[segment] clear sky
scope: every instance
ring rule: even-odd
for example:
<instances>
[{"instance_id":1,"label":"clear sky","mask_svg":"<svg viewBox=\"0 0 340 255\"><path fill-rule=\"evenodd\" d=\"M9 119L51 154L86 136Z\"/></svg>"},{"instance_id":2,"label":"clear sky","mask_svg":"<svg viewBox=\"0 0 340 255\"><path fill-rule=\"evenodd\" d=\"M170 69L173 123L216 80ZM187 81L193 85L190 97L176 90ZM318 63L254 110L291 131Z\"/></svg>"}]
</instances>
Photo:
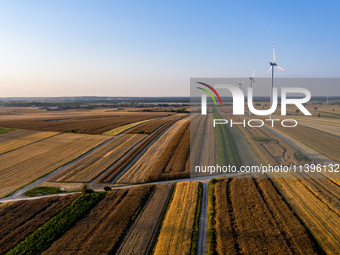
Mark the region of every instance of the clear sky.
<instances>
[{"instance_id":1,"label":"clear sky","mask_svg":"<svg viewBox=\"0 0 340 255\"><path fill-rule=\"evenodd\" d=\"M257 63L256 77L263 77L269 67L267 62L272 61L272 39L275 43L276 62L291 73L290 77L340 77L339 51L340 39L340 1L198 1L157 0L153 1L88 1L82 0L34 1L0 0L0 97L19 96L189 96L189 81L191 77L249 77ZM276 77L288 77L284 72L276 71ZM324 95L323 87L319 95ZM336 95L340 95L340 87Z\"/></svg>"}]
</instances>

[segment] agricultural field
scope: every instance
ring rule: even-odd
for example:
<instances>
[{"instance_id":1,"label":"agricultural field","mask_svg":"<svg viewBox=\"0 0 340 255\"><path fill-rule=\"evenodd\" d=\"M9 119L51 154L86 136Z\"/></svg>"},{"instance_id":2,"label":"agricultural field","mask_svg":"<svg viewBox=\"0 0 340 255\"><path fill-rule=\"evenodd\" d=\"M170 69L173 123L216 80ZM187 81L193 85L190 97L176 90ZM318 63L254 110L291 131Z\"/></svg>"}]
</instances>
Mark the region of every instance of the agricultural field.
<instances>
[{"instance_id":1,"label":"agricultural field","mask_svg":"<svg viewBox=\"0 0 340 255\"><path fill-rule=\"evenodd\" d=\"M296 150L293 148L284 141L273 134L265 128L251 128L247 126L237 125L237 127L241 130L248 141L255 149L260 156L263 161L267 164L274 165L281 165L300 164L304 164L307 162L302 162L295 158L294 154ZM235 116L231 117L229 114L225 114L228 118L232 118L234 122L235 121L241 122L244 120L240 118Z\"/></svg>"},{"instance_id":2,"label":"agricultural field","mask_svg":"<svg viewBox=\"0 0 340 255\"><path fill-rule=\"evenodd\" d=\"M76 114L63 115L58 117L58 114L53 118L49 117L49 118L25 118L12 120L0 119L0 127L14 128L43 131L66 132L70 132L88 134L101 134L105 132L128 124L163 116L167 116L170 114L165 112L129 113L116 112L112 114L108 113L105 115L89 115L79 116Z\"/></svg>"},{"instance_id":3,"label":"agricultural field","mask_svg":"<svg viewBox=\"0 0 340 255\"><path fill-rule=\"evenodd\" d=\"M204 141L204 136L206 128L207 119L207 115L195 114L192 116L190 116L191 120L190 126L190 130L196 134L196 138L190 141L191 145L191 151L190 164L194 166L195 165L200 165L201 159L202 150Z\"/></svg>"},{"instance_id":4,"label":"agricultural field","mask_svg":"<svg viewBox=\"0 0 340 255\"><path fill-rule=\"evenodd\" d=\"M110 182L116 178L116 177L141 151L160 134L167 128L177 120L175 119L166 123L161 126L151 134L147 136L144 140L126 154L123 159L116 164L111 168L101 177L98 180L99 183L103 183Z\"/></svg>"},{"instance_id":5,"label":"agricultural field","mask_svg":"<svg viewBox=\"0 0 340 255\"><path fill-rule=\"evenodd\" d=\"M2 154L19 148L36 142L53 136L59 134L58 132L39 132L24 136L14 139L1 143L0 152L0 154Z\"/></svg>"},{"instance_id":6,"label":"agricultural field","mask_svg":"<svg viewBox=\"0 0 340 255\"><path fill-rule=\"evenodd\" d=\"M158 181L163 180L177 179L188 178L190 175L190 160L189 162L190 154L190 120L187 120L178 131L161 155L154 166L150 170L145 179L146 182Z\"/></svg>"},{"instance_id":7,"label":"agricultural field","mask_svg":"<svg viewBox=\"0 0 340 255\"><path fill-rule=\"evenodd\" d=\"M340 161L340 137L336 137L336 136L319 131L306 127L299 125L293 128L284 128L278 125L276 128L281 131L308 145L308 146L333 159L333 160Z\"/></svg>"},{"instance_id":8,"label":"agricultural field","mask_svg":"<svg viewBox=\"0 0 340 255\"><path fill-rule=\"evenodd\" d=\"M216 135L217 153L217 160L219 165L226 166L228 165L240 167L241 166L241 162L239 157L232 137L226 125L217 125L215 128ZM215 109L214 108L213 114L212 114L214 119L221 119L221 116L217 113Z\"/></svg>"},{"instance_id":9,"label":"agricultural field","mask_svg":"<svg viewBox=\"0 0 340 255\"><path fill-rule=\"evenodd\" d=\"M133 147L145 138L148 135L136 134L123 134L110 141L86 157L78 161L52 177L47 182L90 182L117 161Z\"/></svg>"},{"instance_id":10,"label":"agricultural field","mask_svg":"<svg viewBox=\"0 0 340 255\"><path fill-rule=\"evenodd\" d=\"M44 175L53 171L59 167L78 157L111 137L105 136L87 135L75 134L59 134L53 136L6 153L1 155L0 156L0 197L5 196L26 184Z\"/></svg>"},{"instance_id":11,"label":"agricultural field","mask_svg":"<svg viewBox=\"0 0 340 255\"><path fill-rule=\"evenodd\" d=\"M173 192L174 184L169 183L167 184L163 184L157 185L154 192L145 206L143 210L138 217L129 230L122 244L118 250L116 254L124 255L127 254L151 254L153 248L161 226L164 214L168 206L169 201Z\"/></svg>"},{"instance_id":12,"label":"agricultural field","mask_svg":"<svg viewBox=\"0 0 340 255\"><path fill-rule=\"evenodd\" d=\"M298 178L279 178L281 177L278 173L276 178L272 179L273 183L285 200L300 219L302 222L308 229L325 252L327 254L338 254L340 245L340 216L330 209L326 201L321 201L319 197L316 196L306 188L306 187Z\"/></svg>"},{"instance_id":13,"label":"agricultural field","mask_svg":"<svg viewBox=\"0 0 340 255\"><path fill-rule=\"evenodd\" d=\"M192 182L181 182L176 184L175 190L172 201L165 217L155 248L154 253L155 255L162 254L195 254L195 250L191 253L194 246L196 245L191 241L197 239L193 236L195 225L195 218L200 215L195 212L201 208L197 208L200 200L199 191L199 183L191 181Z\"/></svg>"},{"instance_id":14,"label":"agricultural field","mask_svg":"<svg viewBox=\"0 0 340 255\"><path fill-rule=\"evenodd\" d=\"M252 254L255 250L257 254L267 254L271 253L282 254L319 254L319 249L317 243L309 236L309 232L299 221L299 220L289 208L268 179L234 178L236 179L218 179L210 183L212 187L209 199L209 216L210 222L209 231L208 254L212 254L216 251L219 254Z\"/></svg>"},{"instance_id":15,"label":"agricultural field","mask_svg":"<svg viewBox=\"0 0 340 255\"><path fill-rule=\"evenodd\" d=\"M316 196L321 200L325 202L328 206L340 216L340 187L329 179L319 173L299 173L297 176L302 183Z\"/></svg>"},{"instance_id":16,"label":"agricultural field","mask_svg":"<svg viewBox=\"0 0 340 255\"><path fill-rule=\"evenodd\" d=\"M127 132L127 134L137 134L139 133L150 134L156 130L158 128L167 123L176 121L183 117L188 116L185 114L176 114L176 115L165 117L153 120L150 121L134 128Z\"/></svg>"},{"instance_id":17,"label":"agricultural field","mask_svg":"<svg viewBox=\"0 0 340 255\"><path fill-rule=\"evenodd\" d=\"M16 129L10 128L6 128L0 127L0 135L12 132L18 130Z\"/></svg>"},{"instance_id":18,"label":"agricultural field","mask_svg":"<svg viewBox=\"0 0 340 255\"><path fill-rule=\"evenodd\" d=\"M0 237L0 254L4 254L12 249L38 228L65 208L75 200L78 196L77 194L73 195L48 197L30 201L21 201L5 204L0 209L0 224L1 228Z\"/></svg>"},{"instance_id":19,"label":"agricultural field","mask_svg":"<svg viewBox=\"0 0 340 255\"><path fill-rule=\"evenodd\" d=\"M103 199L79 220L57 240L42 254L50 255L57 254L104 254L115 253L123 239L126 232L134 221L134 218L143 207L153 190L153 186L148 185L127 189L120 189L109 192L104 199Z\"/></svg>"},{"instance_id":20,"label":"agricultural field","mask_svg":"<svg viewBox=\"0 0 340 255\"><path fill-rule=\"evenodd\" d=\"M5 143L12 140L21 138L27 136L32 135L39 132L40 131L28 130L14 130L11 132L4 133L0 135L0 144Z\"/></svg>"},{"instance_id":21,"label":"agricultural field","mask_svg":"<svg viewBox=\"0 0 340 255\"><path fill-rule=\"evenodd\" d=\"M139 183L143 182L147 175L149 171L157 161L161 155L178 131L187 121L186 117L185 119L180 120L176 122L158 138L135 164L116 182L119 183Z\"/></svg>"},{"instance_id":22,"label":"agricultural field","mask_svg":"<svg viewBox=\"0 0 340 255\"><path fill-rule=\"evenodd\" d=\"M144 123L152 120L142 120L144 121L135 122L130 124L124 125L114 129L108 131L103 133L103 135L106 135L115 136L127 130Z\"/></svg>"}]
</instances>

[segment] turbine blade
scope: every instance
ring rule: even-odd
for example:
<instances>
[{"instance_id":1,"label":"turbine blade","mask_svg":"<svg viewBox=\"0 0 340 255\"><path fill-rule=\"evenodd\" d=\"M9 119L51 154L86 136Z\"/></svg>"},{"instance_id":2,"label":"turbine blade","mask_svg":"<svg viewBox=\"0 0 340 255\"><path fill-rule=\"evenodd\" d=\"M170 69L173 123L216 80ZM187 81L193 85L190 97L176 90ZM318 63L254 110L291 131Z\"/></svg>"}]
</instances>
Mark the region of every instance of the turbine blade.
<instances>
[{"instance_id":1,"label":"turbine blade","mask_svg":"<svg viewBox=\"0 0 340 255\"><path fill-rule=\"evenodd\" d=\"M247 80L249 80L249 78L246 79L241 82L242 84Z\"/></svg>"},{"instance_id":2,"label":"turbine blade","mask_svg":"<svg viewBox=\"0 0 340 255\"><path fill-rule=\"evenodd\" d=\"M264 77L265 78L272 69L272 65Z\"/></svg>"},{"instance_id":3,"label":"turbine blade","mask_svg":"<svg viewBox=\"0 0 340 255\"><path fill-rule=\"evenodd\" d=\"M273 54L274 64L275 62L275 52L274 41L272 39L273 49Z\"/></svg>"},{"instance_id":4,"label":"turbine blade","mask_svg":"<svg viewBox=\"0 0 340 255\"><path fill-rule=\"evenodd\" d=\"M256 87L259 91L259 89L255 81L256 80L253 80L253 85L254 83Z\"/></svg>"},{"instance_id":5,"label":"turbine blade","mask_svg":"<svg viewBox=\"0 0 340 255\"><path fill-rule=\"evenodd\" d=\"M252 77L253 78L255 74L256 68L256 64L254 70Z\"/></svg>"},{"instance_id":6,"label":"turbine blade","mask_svg":"<svg viewBox=\"0 0 340 255\"><path fill-rule=\"evenodd\" d=\"M289 72L279 66L276 65L276 67L282 70L288 74L291 74Z\"/></svg>"}]
</instances>

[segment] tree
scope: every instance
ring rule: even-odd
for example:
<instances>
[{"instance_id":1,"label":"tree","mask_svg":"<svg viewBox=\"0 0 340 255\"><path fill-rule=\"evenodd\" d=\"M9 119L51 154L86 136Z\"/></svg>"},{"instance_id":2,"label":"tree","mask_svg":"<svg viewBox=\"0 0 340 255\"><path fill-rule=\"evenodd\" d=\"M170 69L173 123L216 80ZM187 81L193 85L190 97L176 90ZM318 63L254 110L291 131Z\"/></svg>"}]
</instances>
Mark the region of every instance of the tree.
<instances>
[{"instance_id":1,"label":"tree","mask_svg":"<svg viewBox=\"0 0 340 255\"><path fill-rule=\"evenodd\" d=\"M109 192L107 191L111 191L111 187L107 186L105 186L104 189L104 191Z\"/></svg>"},{"instance_id":2,"label":"tree","mask_svg":"<svg viewBox=\"0 0 340 255\"><path fill-rule=\"evenodd\" d=\"M317 107L315 107L314 110L317 110Z\"/></svg>"},{"instance_id":3,"label":"tree","mask_svg":"<svg viewBox=\"0 0 340 255\"><path fill-rule=\"evenodd\" d=\"M298 114L300 110L298 108L296 111L297 115Z\"/></svg>"}]
</instances>

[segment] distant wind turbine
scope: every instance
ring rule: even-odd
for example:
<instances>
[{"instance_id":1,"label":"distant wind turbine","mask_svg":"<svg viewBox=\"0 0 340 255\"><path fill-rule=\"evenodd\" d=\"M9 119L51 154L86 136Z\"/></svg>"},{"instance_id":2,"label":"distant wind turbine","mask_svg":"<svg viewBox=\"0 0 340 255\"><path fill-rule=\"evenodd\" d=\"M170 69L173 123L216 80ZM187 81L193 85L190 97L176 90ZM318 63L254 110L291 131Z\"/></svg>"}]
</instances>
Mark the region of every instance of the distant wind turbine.
<instances>
[{"instance_id":1,"label":"distant wind turbine","mask_svg":"<svg viewBox=\"0 0 340 255\"><path fill-rule=\"evenodd\" d=\"M256 69L256 64L255 66L252 77L250 77L247 79L245 80L250 80L250 86L252 89L253 82L258 90L258 87L255 82L254 77ZM249 110L249 116L251 116L251 112Z\"/></svg>"},{"instance_id":2,"label":"distant wind turbine","mask_svg":"<svg viewBox=\"0 0 340 255\"><path fill-rule=\"evenodd\" d=\"M242 84L247 80L249 79L246 79L241 82L239 80L235 79L237 81L238 85L239 88L242 89Z\"/></svg>"},{"instance_id":3,"label":"distant wind turbine","mask_svg":"<svg viewBox=\"0 0 340 255\"><path fill-rule=\"evenodd\" d=\"M328 102L329 92L327 89L326 96L326 104L328 104L329 100Z\"/></svg>"},{"instance_id":4,"label":"distant wind turbine","mask_svg":"<svg viewBox=\"0 0 340 255\"><path fill-rule=\"evenodd\" d=\"M271 70L272 72L272 80L270 92L270 107L272 107L273 97L273 89L274 73L274 68L275 66L288 74L290 73L288 72L284 69L277 65L275 61L275 52L274 41L272 41L273 47L273 62L269 62L270 68L264 77L264 78L268 75ZM272 114L270 114L270 119L272 119Z\"/></svg>"}]
</instances>

